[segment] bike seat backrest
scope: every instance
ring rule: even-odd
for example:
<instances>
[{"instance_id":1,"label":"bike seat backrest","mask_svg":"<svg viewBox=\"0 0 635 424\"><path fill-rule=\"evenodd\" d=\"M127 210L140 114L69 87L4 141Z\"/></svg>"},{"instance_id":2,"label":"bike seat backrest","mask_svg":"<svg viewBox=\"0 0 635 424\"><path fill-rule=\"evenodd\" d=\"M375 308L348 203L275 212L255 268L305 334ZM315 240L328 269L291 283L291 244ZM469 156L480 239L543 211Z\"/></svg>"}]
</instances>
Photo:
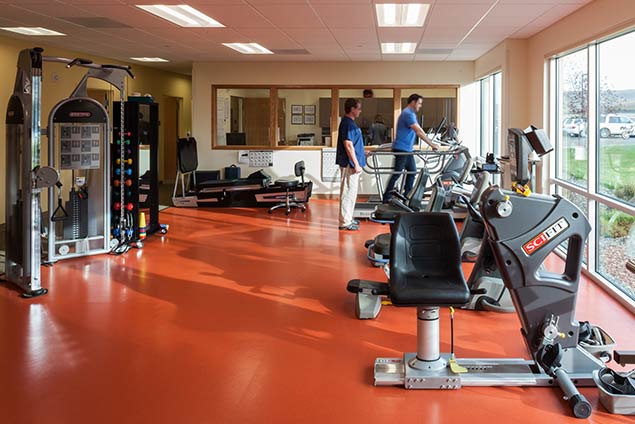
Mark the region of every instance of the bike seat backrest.
<instances>
[{"instance_id":1,"label":"bike seat backrest","mask_svg":"<svg viewBox=\"0 0 635 424\"><path fill-rule=\"evenodd\" d=\"M469 293L461 268L461 252L459 238L452 216L442 212L404 213L398 216L392 229L390 271L390 296L393 303L398 306L411 306L428 305L432 306L461 305L467 302Z\"/></svg>"},{"instance_id":2,"label":"bike seat backrest","mask_svg":"<svg viewBox=\"0 0 635 424\"><path fill-rule=\"evenodd\" d=\"M420 210L422 201L425 193L430 176L426 168L422 168L417 176L417 178L413 187L409 194L409 200L407 206L411 209L416 210Z\"/></svg>"},{"instance_id":3,"label":"bike seat backrest","mask_svg":"<svg viewBox=\"0 0 635 424\"><path fill-rule=\"evenodd\" d=\"M425 212L440 212L443 208L447 192L444 188L441 180L437 180L433 186L431 190L430 196Z\"/></svg>"}]
</instances>

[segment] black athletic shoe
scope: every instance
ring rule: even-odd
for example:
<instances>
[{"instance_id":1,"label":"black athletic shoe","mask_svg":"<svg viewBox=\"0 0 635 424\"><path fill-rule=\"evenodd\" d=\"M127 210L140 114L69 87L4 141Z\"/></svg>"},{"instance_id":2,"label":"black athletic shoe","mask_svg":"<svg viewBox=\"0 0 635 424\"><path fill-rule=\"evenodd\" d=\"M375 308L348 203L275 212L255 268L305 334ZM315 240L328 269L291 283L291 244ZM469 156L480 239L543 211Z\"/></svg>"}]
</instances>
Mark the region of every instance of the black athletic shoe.
<instances>
[{"instance_id":1,"label":"black athletic shoe","mask_svg":"<svg viewBox=\"0 0 635 424\"><path fill-rule=\"evenodd\" d=\"M359 226L360 225L360 221L356 219L353 219L352 222L352 224Z\"/></svg>"},{"instance_id":2,"label":"black athletic shoe","mask_svg":"<svg viewBox=\"0 0 635 424\"><path fill-rule=\"evenodd\" d=\"M346 226L341 226L340 225L339 230L356 231L359 230L359 227L353 223L350 224Z\"/></svg>"}]
</instances>

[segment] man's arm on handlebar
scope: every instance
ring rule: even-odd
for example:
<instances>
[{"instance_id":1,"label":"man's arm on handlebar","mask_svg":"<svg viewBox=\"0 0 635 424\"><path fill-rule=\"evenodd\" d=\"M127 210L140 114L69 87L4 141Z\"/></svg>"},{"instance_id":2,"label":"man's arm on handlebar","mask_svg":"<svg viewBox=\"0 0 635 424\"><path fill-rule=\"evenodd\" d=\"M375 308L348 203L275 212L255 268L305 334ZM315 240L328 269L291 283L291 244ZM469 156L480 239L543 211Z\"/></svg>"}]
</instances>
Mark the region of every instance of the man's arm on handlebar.
<instances>
[{"instance_id":1,"label":"man's arm on handlebar","mask_svg":"<svg viewBox=\"0 0 635 424\"><path fill-rule=\"evenodd\" d=\"M410 126L415 132L419 138L421 138L425 142L434 150L438 150L439 146L431 140L430 139L425 133L421 127L416 123Z\"/></svg>"}]
</instances>

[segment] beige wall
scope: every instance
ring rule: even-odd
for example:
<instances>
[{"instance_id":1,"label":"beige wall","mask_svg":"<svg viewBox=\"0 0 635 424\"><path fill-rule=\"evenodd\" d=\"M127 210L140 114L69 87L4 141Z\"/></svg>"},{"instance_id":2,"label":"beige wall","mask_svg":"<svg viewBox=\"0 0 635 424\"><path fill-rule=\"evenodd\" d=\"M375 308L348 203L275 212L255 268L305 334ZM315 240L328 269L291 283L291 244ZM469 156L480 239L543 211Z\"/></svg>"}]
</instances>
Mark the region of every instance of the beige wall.
<instances>
[{"instance_id":1,"label":"beige wall","mask_svg":"<svg viewBox=\"0 0 635 424\"><path fill-rule=\"evenodd\" d=\"M413 63L387 62L261 63L255 64L217 62L213 63L194 63L192 79L193 97L193 135L198 139L200 168L218 169L237 162L237 151L211 150L211 114L212 110L211 85L242 84L303 85L358 85L372 87L380 85L404 85L461 84L459 120L463 136L470 146L475 146L474 98L475 92L472 88L474 73L474 62L421 62ZM274 167L266 169L273 177L286 176L292 172L294 161L305 160L307 173L314 183L316 193L338 193L338 183L321 183L321 151L297 150L276 150L274 154ZM361 193L375 193L374 182L367 174L362 176ZM255 171L243 165L243 175Z\"/></svg>"},{"instance_id":2,"label":"beige wall","mask_svg":"<svg viewBox=\"0 0 635 424\"><path fill-rule=\"evenodd\" d=\"M191 77L183 75L152 69L135 64L131 64L136 77L133 81L128 78L127 89L128 94L132 92L149 93L153 95L156 101L160 103L165 96L170 96L183 98L182 107L180 111L181 135L191 130ZM41 126L46 127L49 112L57 102L69 96L85 72L81 67L66 69L63 64L45 62L43 71L42 110ZM9 98L12 93L15 79L17 58L20 50L34 46L19 40L0 37L0 78L3 82L0 86L0 163L5 164L6 146L6 131L5 126L6 106ZM44 46L44 55L49 56L78 57L86 57L98 63L121 63L110 59L95 57L75 52ZM5 193L3 188L0 198L0 222L4 222L5 210ZM108 85L102 82L92 81L88 87L108 89ZM0 174L0 188L5 186L4 165ZM163 136L160 131L160 142L162 148ZM116 91L113 98L117 99L119 95ZM162 169L162 159L159 165Z\"/></svg>"},{"instance_id":3,"label":"beige wall","mask_svg":"<svg viewBox=\"0 0 635 424\"><path fill-rule=\"evenodd\" d=\"M502 142L506 136L506 129L517 127L524 128L529 125L527 113L528 109L527 88L528 71L527 66L527 40L507 39L475 61L475 79L479 79L495 72L502 71L502 87L501 124L502 130L501 135L501 153L506 155L506 145Z\"/></svg>"}]
</instances>

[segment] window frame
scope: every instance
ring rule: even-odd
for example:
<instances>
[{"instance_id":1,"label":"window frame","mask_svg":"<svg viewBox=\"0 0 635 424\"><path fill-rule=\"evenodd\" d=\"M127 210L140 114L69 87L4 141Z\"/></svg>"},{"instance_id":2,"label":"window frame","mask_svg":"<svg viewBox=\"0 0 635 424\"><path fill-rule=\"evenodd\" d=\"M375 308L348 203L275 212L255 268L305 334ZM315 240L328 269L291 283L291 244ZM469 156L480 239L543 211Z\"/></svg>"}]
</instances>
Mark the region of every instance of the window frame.
<instances>
[{"instance_id":1,"label":"window frame","mask_svg":"<svg viewBox=\"0 0 635 424\"><path fill-rule=\"evenodd\" d=\"M460 127L460 85L456 84L367 84L343 85L339 84L305 85L247 84L211 84L211 140L210 145L212 150L319 150L336 147L337 143L339 111L339 90L354 89L393 89L393 96L394 122L396 122L401 111L401 90L406 88L429 89L454 89L456 94L456 105L457 127ZM277 104L278 97L276 92L280 89L331 89L331 145L307 146L278 146L276 138L278 117ZM269 138L269 145L252 145L230 146L217 144L217 89L270 89L270 120L271 126ZM393 128L392 139L394 139L395 128ZM366 146L366 149L372 149L374 146Z\"/></svg>"},{"instance_id":2,"label":"window frame","mask_svg":"<svg viewBox=\"0 0 635 424\"><path fill-rule=\"evenodd\" d=\"M502 149L502 133L501 129L502 125L502 76L502 70L499 69L477 80L479 95L479 120L478 118L479 136L479 155L484 157L486 153L493 153L497 158L500 154ZM500 121L498 136L496 140L495 128L497 113ZM500 76L500 90L496 90L496 76ZM497 105L496 98L498 98L498 107ZM485 110L487 108L487 115Z\"/></svg>"},{"instance_id":3,"label":"window frame","mask_svg":"<svg viewBox=\"0 0 635 424\"><path fill-rule=\"evenodd\" d=\"M549 116L550 133L555 141L555 149L549 182L552 192L559 187L584 197L587 203L588 217L592 229L588 239L586 262L583 266L583 272L592 280L602 287L631 312L635 313L635 300L616 284L600 273L600 210L602 206L635 216L635 206L601 193L600 180L600 148L599 130L602 116L600 116L600 64L599 53L601 44L635 32L635 28L631 27L616 33L571 49L548 58L548 82L551 86L545 105L550 109ZM560 97L560 78L557 60L583 50L587 50L588 94L587 92L589 108L587 119L587 186L583 187L558 177L562 164L562 129L560 125L561 112L559 107ZM559 255L564 256L564 252L556 250Z\"/></svg>"}]
</instances>

